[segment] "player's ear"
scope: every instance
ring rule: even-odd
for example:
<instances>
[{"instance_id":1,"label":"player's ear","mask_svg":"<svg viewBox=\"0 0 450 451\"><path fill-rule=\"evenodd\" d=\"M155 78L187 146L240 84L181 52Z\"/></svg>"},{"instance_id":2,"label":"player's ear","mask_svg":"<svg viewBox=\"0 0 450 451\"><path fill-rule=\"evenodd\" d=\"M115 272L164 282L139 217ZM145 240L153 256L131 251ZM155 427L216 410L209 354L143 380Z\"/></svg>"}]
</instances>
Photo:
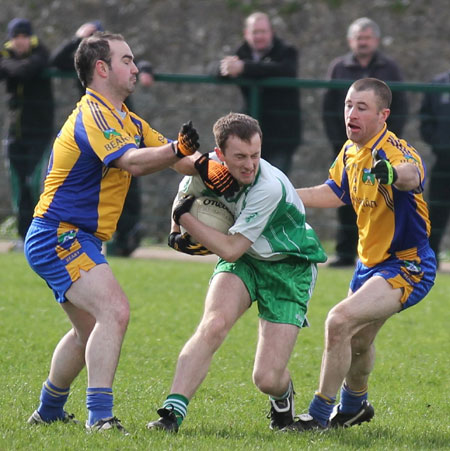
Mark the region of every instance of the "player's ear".
<instances>
[{"instance_id":1,"label":"player's ear","mask_svg":"<svg viewBox=\"0 0 450 451\"><path fill-rule=\"evenodd\" d=\"M220 148L216 147L215 146L214 150L216 154L220 161L224 162L225 160L224 154L223 153Z\"/></svg>"},{"instance_id":2,"label":"player's ear","mask_svg":"<svg viewBox=\"0 0 450 451\"><path fill-rule=\"evenodd\" d=\"M108 73L108 65L105 61L101 60L97 60L95 64L95 70L97 73L101 78L106 78Z\"/></svg>"}]
</instances>

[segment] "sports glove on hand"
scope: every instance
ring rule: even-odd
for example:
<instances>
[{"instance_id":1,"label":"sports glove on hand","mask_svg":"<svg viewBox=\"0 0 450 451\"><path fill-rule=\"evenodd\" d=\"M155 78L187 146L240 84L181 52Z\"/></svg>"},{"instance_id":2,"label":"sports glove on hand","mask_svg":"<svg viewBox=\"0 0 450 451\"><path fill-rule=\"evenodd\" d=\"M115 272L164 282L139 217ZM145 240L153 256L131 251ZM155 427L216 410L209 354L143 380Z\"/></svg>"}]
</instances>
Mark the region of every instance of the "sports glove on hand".
<instances>
[{"instance_id":1,"label":"sports glove on hand","mask_svg":"<svg viewBox=\"0 0 450 451\"><path fill-rule=\"evenodd\" d=\"M171 232L168 238L168 245L177 251L182 252L186 254L193 255L208 255L212 254L209 250L199 243L193 243L189 234L187 233L182 234L177 232Z\"/></svg>"},{"instance_id":2,"label":"sports glove on hand","mask_svg":"<svg viewBox=\"0 0 450 451\"><path fill-rule=\"evenodd\" d=\"M210 189L215 193L226 197L230 197L234 194L239 191L240 187L236 179L231 174L227 168L218 162L210 159L207 152L195 161L194 165L203 181L206 187Z\"/></svg>"},{"instance_id":3,"label":"sports glove on hand","mask_svg":"<svg viewBox=\"0 0 450 451\"><path fill-rule=\"evenodd\" d=\"M389 160L384 160L379 157L378 151L375 151L374 154L375 165L371 169L370 173L375 175L381 184L390 185L394 184L397 180L398 176L396 169L392 166Z\"/></svg>"},{"instance_id":4,"label":"sports glove on hand","mask_svg":"<svg viewBox=\"0 0 450 451\"><path fill-rule=\"evenodd\" d=\"M199 136L196 130L193 126L192 121L190 121L184 124L183 124L178 134L178 142L176 148L173 143L173 149L177 157L182 158L186 156L191 155L199 148Z\"/></svg>"},{"instance_id":5,"label":"sports glove on hand","mask_svg":"<svg viewBox=\"0 0 450 451\"><path fill-rule=\"evenodd\" d=\"M181 217L183 214L189 212L195 199L195 197L191 195L187 195L180 198L175 205L172 214L174 222L178 225Z\"/></svg>"}]
</instances>

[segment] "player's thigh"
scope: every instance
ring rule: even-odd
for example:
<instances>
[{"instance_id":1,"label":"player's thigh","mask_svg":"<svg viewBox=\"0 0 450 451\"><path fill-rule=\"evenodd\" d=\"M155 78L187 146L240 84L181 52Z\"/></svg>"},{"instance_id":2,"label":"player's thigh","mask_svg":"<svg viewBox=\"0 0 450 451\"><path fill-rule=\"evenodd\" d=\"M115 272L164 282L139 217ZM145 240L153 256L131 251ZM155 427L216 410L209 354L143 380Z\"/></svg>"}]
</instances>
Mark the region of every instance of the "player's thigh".
<instances>
[{"instance_id":1,"label":"player's thigh","mask_svg":"<svg viewBox=\"0 0 450 451\"><path fill-rule=\"evenodd\" d=\"M274 369L283 370L287 365L298 336L299 329L296 325L284 323L278 323L270 322L260 318L259 327L258 340L255 361L255 371Z\"/></svg>"},{"instance_id":2,"label":"player's thigh","mask_svg":"<svg viewBox=\"0 0 450 451\"><path fill-rule=\"evenodd\" d=\"M251 303L250 296L245 284L241 278L235 274L228 272L218 272L212 279L205 299L204 318L213 315L220 315L225 321L230 328L241 315L250 307Z\"/></svg>"},{"instance_id":3,"label":"player's thigh","mask_svg":"<svg viewBox=\"0 0 450 451\"><path fill-rule=\"evenodd\" d=\"M89 271L80 270L80 276L71 286L66 293L66 297L74 306L87 312L96 318L126 313L129 307L127 298L108 264L104 263L92 267Z\"/></svg>"},{"instance_id":4,"label":"player's thigh","mask_svg":"<svg viewBox=\"0 0 450 451\"><path fill-rule=\"evenodd\" d=\"M345 319L348 326L356 328L359 330L369 324L379 321L384 321L391 316L401 310L401 302L402 290L399 288L393 288L385 279L380 276L374 276L367 281L356 291L350 295L331 310L330 315L336 314Z\"/></svg>"}]
</instances>

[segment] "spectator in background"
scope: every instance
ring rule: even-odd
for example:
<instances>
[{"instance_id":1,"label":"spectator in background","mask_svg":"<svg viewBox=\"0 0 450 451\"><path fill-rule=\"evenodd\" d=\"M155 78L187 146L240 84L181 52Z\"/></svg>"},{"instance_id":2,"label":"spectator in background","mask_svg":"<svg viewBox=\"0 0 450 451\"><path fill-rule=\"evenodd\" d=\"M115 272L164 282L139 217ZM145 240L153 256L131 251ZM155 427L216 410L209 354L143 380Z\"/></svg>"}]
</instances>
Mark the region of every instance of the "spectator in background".
<instances>
[{"instance_id":1,"label":"spectator in background","mask_svg":"<svg viewBox=\"0 0 450 451\"><path fill-rule=\"evenodd\" d=\"M111 241L108 242L107 249L109 255L128 256L139 246L142 236L142 226L140 222L141 214L141 192L138 179L133 176L121 216L117 225L117 229ZM63 71L69 71L74 72L74 55L82 39L90 36L97 31L103 31L103 27L100 21L96 20L91 22L84 23L79 27L74 36L66 40L52 52L50 59L51 65ZM136 64L139 70L138 80L141 85L147 87L151 86L154 82L152 66L150 62L143 60ZM85 90L77 78L77 86L81 97L85 92ZM130 96L124 102L130 110L134 110Z\"/></svg>"},{"instance_id":2,"label":"spectator in background","mask_svg":"<svg viewBox=\"0 0 450 451\"><path fill-rule=\"evenodd\" d=\"M350 52L333 60L328 69L327 79L357 80L368 77L378 78L384 81L403 81L403 76L396 62L379 51L381 33L378 25L371 19L363 17L354 21L348 28L347 37ZM333 159L339 154L343 143L347 139L343 116L343 107L347 90L333 88L326 91L323 102L323 120L327 136L333 148ZM356 216L352 205L340 207L337 211L338 223L336 250L336 260L331 262L329 266L340 267L353 265L356 257L358 236L356 224ZM400 91L394 91L391 109L391 114L388 119L388 126L397 136L401 136L407 118L408 108L405 92Z\"/></svg>"},{"instance_id":3,"label":"spectator in background","mask_svg":"<svg viewBox=\"0 0 450 451\"><path fill-rule=\"evenodd\" d=\"M240 77L258 79L265 77L297 77L298 53L294 47L285 43L275 35L268 15L261 12L255 12L245 19L244 36L245 42L239 47L234 55L227 56L221 60L220 66L216 71L220 76L233 78ZM259 120L264 137L262 145L262 157L288 175L291 168L293 155L301 140L301 126L300 97L297 88L285 88L275 87L261 89ZM250 88L242 85L241 89L246 105L246 113L250 114Z\"/></svg>"},{"instance_id":4,"label":"spectator in background","mask_svg":"<svg viewBox=\"0 0 450 451\"><path fill-rule=\"evenodd\" d=\"M436 255L438 262L440 245L448 222L450 211L450 92L430 92L425 94L423 100L420 111L421 117L420 129L423 140L431 146L432 151L435 156L435 161L430 176L429 195L430 219L432 226L430 238L430 244ZM450 85L450 71L437 75L431 82L435 83Z\"/></svg>"},{"instance_id":5,"label":"spectator in background","mask_svg":"<svg viewBox=\"0 0 450 451\"><path fill-rule=\"evenodd\" d=\"M15 18L9 22L7 29L8 39L1 49L0 60L0 78L6 81L7 102L9 111L6 136L4 141L7 158L9 164L13 207L17 217L18 232L21 239L16 246L22 248L24 239L32 219L34 207L38 199L40 190L42 164L45 160L52 136L53 128L54 105L50 78L46 77L43 73L48 63L48 50L33 33L31 21L21 18Z\"/></svg>"}]
</instances>

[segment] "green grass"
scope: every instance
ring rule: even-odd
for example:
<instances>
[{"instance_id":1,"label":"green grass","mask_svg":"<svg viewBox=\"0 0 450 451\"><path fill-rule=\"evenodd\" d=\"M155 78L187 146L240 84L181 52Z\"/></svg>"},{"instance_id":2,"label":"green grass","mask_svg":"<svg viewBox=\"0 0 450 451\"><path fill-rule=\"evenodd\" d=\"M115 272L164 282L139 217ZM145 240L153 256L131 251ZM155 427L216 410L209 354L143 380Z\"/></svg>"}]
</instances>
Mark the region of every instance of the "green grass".
<instances>
[{"instance_id":1,"label":"green grass","mask_svg":"<svg viewBox=\"0 0 450 451\"><path fill-rule=\"evenodd\" d=\"M115 434L86 434L82 427L57 424L41 427L28 427L25 421L36 407L42 382L46 379L52 352L59 339L69 328L68 321L43 281L30 270L21 254L1 254L0 259L1 270L0 333L1 344L0 369L2 385L0 392L0 450L99 450L198 450L367 449L386 450L399 449L420 450L450 449L449 418L449 333L448 294L450 290L450 275L440 274L430 295L417 306L389 320L377 338L377 362L370 381L369 394L376 411L375 419L369 424L347 430L328 432L324 434L276 434L268 429L268 398L257 391L251 380L258 321L255 307L249 310L237 324L215 357L209 375L190 404L188 416L177 436L146 431L145 424L157 417L155 412L167 394L179 350L194 330L201 316L203 301L212 267L210 263L186 263L112 258L110 264L130 299L132 315L115 381L115 413L131 432L130 438ZM323 324L327 311L346 293L351 271L320 268L318 283L310 306L309 317L312 327L301 331L290 364L296 391L297 413L305 411L317 385L323 342ZM85 401L86 375L84 371L73 384L67 410L84 422L86 416Z\"/></svg>"}]
</instances>

